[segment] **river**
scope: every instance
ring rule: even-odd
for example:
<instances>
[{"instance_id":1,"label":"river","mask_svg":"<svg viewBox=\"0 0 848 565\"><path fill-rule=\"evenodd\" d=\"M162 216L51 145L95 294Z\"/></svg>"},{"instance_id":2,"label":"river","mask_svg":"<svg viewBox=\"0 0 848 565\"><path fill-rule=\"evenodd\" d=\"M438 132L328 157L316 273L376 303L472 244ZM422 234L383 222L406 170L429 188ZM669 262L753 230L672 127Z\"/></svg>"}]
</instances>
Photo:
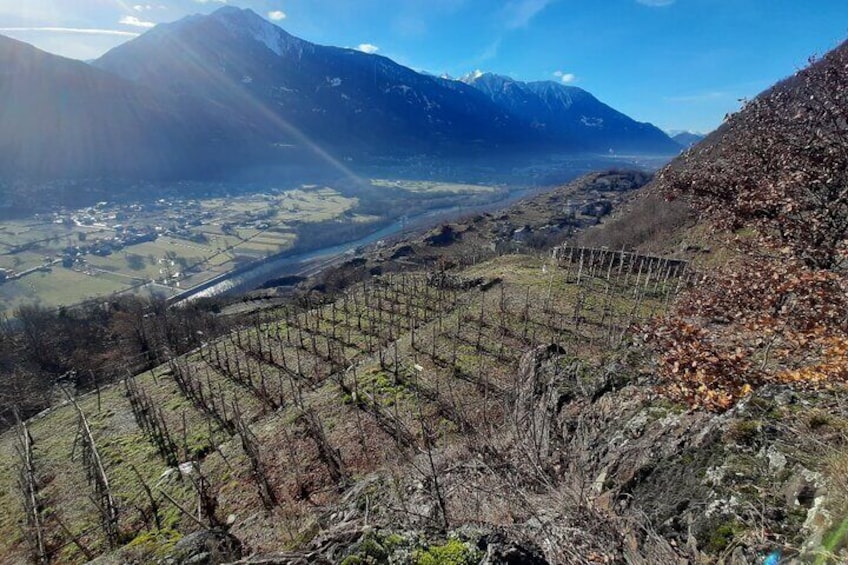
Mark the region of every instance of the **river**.
<instances>
[{"instance_id":1,"label":"river","mask_svg":"<svg viewBox=\"0 0 848 565\"><path fill-rule=\"evenodd\" d=\"M525 197L546 190L538 186L511 191L506 197L493 202L474 206L457 206L429 211L400 219L361 238L298 254L283 254L260 261L243 269L223 274L191 289L186 290L170 299L174 305L197 299L228 295L251 290L260 286L267 281L284 276L291 275L311 274L339 260L347 254L353 254L357 249L398 234L405 230L420 229L465 215L479 213L507 206Z\"/></svg>"}]
</instances>

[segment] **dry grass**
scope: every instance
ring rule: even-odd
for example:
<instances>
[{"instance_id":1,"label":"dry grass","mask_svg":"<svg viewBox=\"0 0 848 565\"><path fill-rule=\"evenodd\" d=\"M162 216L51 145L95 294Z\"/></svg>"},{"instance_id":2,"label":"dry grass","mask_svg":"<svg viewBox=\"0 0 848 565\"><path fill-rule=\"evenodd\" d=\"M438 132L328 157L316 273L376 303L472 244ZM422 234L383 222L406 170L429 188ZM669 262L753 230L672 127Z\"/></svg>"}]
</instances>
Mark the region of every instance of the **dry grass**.
<instances>
[{"instance_id":1,"label":"dry grass","mask_svg":"<svg viewBox=\"0 0 848 565\"><path fill-rule=\"evenodd\" d=\"M694 224L693 212L683 200L668 202L655 192L648 189L630 202L624 210L602 224L588 230L579 236L578 241L581 245L619 249L638 250L643 252L673 254L680 251L680 247L686 237L686 230Z\"/></svg>"},{"instance_id":2,"label":"dry grass","mask_svg":"<svg viewBox=\"0 0 848 565\"><path fill-rule=\"evenodd\" d=\"M475 513L492 523L506 526L530 516L505 498L513 486L492 475L492 469L468 467L446 471L473 446L504 440L519 361L527 350L557 342L574 355L600 359L609 352L609 335L617 337L629 323L664 307L663 292L636 291L622 279L581 270L578 264L516 254L473 266L459 275L460 287L442 291L427 283L425 273L389 275L352 289L333 304L265 313L262 321L184 357L181 366L222 404L237 403L261 446L264 467L279 504L263 512L256 483L238 437L228 435L179 390L172 375L164 368L135 377L137 383L163 411L164 419L179 448L180 460L198 460L218 499L218 519L234 516L233 532L257 551L301 545L313 535L326 510L341 502L344 491L362 477L375 476L396 486L386 508L374 509L375 515L401 512L410 525L439 523L433 492L435 474L448 473L444 499L459 521L472 520ZM119 525L125 539L137 549L158 536L142 517L150 508L133 467L152 488L157 485L186 508L195 508L197 496L189 480L161 479L166 464L134 420L123 386L115 385L102 390L99 408L95 394L79 401L91 421L121 513ZM70 458L76 430L76 415L67 405L32 423L37 464L46 478L40 492L55 518L46 520L55 557L64 563L82 562L86 556L59 524L57 517L93 554L107 550L80 461ZM13 560L27 553L18 525L23 517L12 480L16 463L10 434L2 437L4 510L0 524L0 551ZM159 494L168 540L198 527ZM255 383L262 374L272 397L282 399L284 406L273 412L260 398ZM212 361L215 349L230 362L229 372ZM327 459L327 453L341 461L341 482ZM419 482L412 507L402 493ZM460 282L470 280L491 281L485 288ZM236 370L254 381L250 386L235 378ZM309 422L312 415L320 430L320 439ZM473 495L471 484L482 488Z\"/></svg>"}]
</instances>

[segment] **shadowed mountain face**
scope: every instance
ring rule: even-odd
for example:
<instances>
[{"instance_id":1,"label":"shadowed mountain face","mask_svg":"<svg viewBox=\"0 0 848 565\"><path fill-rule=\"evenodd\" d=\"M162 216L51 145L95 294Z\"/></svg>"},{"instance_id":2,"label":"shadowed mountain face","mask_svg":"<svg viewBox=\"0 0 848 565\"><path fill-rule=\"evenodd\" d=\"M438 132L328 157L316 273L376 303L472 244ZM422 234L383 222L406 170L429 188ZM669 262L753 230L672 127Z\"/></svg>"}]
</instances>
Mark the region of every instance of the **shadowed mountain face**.
<instances>
[{"instance_id":1,"label":"shadowed mountain face","mask_svg":"<svg viewBox=\"0 0 848 565\"><path fill-rule=\"evenodd\" d=\"M225 167L236 156L229 150L250 136L249 126L196 101L181 99L143 87L79 62L47 54L20 42L0 36L0 168L8 174L33 178L134 177L160 178L186 175L213 174L216 168ZM194 166L199 161L205 164L205 171Z\"/></svg>"},{"instance_id":2,"label":"shadowed mountain face","mask_svg":"<svg viewBox=\"0 0 848 565\"><path fill-rule=\"evenodd\" d=\"M417 73L386 58L349 49L320 46L296 38L250 11L225 6L209 16L193 16L157 27L138 38L116 48L90 65L54 56L14 40L0 37L0 164L4 178L69 179L218 179L250 167L326 163L325 151L338 158L399 157L420 154L439 156L495 155L539 151L623 151L673 153L679 148L655 127L632 120L601 103L584 91L551 83L524 84L489 75L468 84Z\"/></svg>"},{"instance_id":3,"label":"shadowed mountain face","mask_svg":"<svg viewBox=\"0 0 848 565\"><path fill-rule=\"evenodd\" d=\"M640 124L603 104L583 90L551 83L520 83L489 74L467 84L421 74L382 57L347 49L319 46L294 37L249 10L225 7L208 16L195 16L156 29L105 54L95 65L130 79L183 95L205 96L268 127L295 128L316 142L349 152L363 150L380 153L428 152L447 154L468 153L476 148L508 150L551 147L580 151L628 150L673 153L679 149L664 133L648 124ZM496 93L498 82L509 85Z\"/></svg>"},{"instance_id":4,"label":"shadowed mountain face","mask_svg":"<svg viewBox=\"0 0 848 565\"><path fill-rule=\"evenodd\" d=\"M462 80L484 93L500 106L530 125L540 137L549 143L576 151L620 151L675 153L680 149L666 134L651 124L638 122L604 104L583 89L548 81L525 83L489 73L472 75Z\"/></svg>"}]
</instances>

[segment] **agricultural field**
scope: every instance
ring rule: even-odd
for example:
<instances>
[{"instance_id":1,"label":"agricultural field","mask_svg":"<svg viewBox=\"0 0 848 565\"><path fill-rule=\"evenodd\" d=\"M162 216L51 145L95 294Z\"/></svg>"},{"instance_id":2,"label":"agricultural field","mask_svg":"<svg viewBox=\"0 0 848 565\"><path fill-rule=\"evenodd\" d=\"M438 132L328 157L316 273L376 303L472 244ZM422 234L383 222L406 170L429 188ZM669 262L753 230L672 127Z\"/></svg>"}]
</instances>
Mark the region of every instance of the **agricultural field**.
<instances>
[{"instance_id":1,"label":"agricultural field","mask_svg":"<svg viewBox=\"0 0 848 565\"><path fill-rule=\"evenodd\" d=\"M380 276L351 288L331 302L285 306L263 312L237 329L159 367L75 400L0 437L0 501L7 510L0 517L0 552L13 558L29 555L65 563L84 562L101 553L123 548L120 561L149 562L160 558L179 539L196 528L231 523L230 531L256 551L298 546L313 536L323 510L342 501L342 493L358 478L372 476L382 487L365 491L362 508L372 505L372 519L383 520L397 493L420 480L434 520L464 521L484 511L508 521L515 520L497 488L471 492L463 482L441 493L434 462L415 467L419 454L447 448L466 434L494 437L511 427L511 407L524 396L517 378L527 351L560 351L558 370L573 372L602 361L625 340L627 328L664 310L688 275L684 264L663 259L597 250L566 248L555 255L506 255L468 265L460 272L421 271ZM410 462L422 475L399 470Z\"/></svg>"},{"instance_id":2,"label":"agricultural field","mask_svg":"<svg viewBox=\"0 0 848 565\"><path fill-rule=\"evenodd\" d=\"M375 186L402 190L414 193L423 193L474 194L491 193L496 191L496 187L475 184L453 183L430 181L399 179L372 179L371 183Z\"/></svg>"},{"instance_id":3,"label":"agricultural field","mask_svg":"<svg viewBox=\"0 0 848 565\"><path fill-rule=\"evenodd\" d=\"M365 190L366 207L352 189L338 190L327 186L311 185L246 194L195 199L160 199L154 202L121 204L102 202L81 210L61 210L23 220L0 222L0 315L11 315L19 305L34 303L47 307L75 304L85 300L125 292L171 296L244 265L304 245L317 244L316 229L308 230L310 241L301 241L301 233L311 225L320 228L321 244L332 244L342 234L360 233L372 226L376 228L408 209L397 202L414 201L413 209L424 211L430 206L445 206L445 199L475 198L502 194L502 190L486 186L378 179Z\"/></svg>"}]
</instances>

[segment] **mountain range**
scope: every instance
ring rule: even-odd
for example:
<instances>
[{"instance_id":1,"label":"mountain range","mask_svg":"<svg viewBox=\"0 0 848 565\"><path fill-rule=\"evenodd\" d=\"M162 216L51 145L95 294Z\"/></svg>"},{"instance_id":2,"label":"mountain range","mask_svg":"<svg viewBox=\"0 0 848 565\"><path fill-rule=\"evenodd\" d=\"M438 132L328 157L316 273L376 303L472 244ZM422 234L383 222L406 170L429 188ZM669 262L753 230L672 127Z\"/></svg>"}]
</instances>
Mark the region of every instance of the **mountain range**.
<instances>
[{"instance_id":1,"label":"mountain range","mask_svg":"<svg viewBox=\"0 0 848 565\"><path fill-rule=\"evenodd\" d=\"M608 106L583 89L551 81L523 82L506 77L489 73L474 73L460 79L482 92L494 102L531 127L538 137L553 145L566 147L575 151L636 151L655 150L660 152L668 151L667 135L651 124L638 122Z\"/></svg>"},{"instance_id":2,"label":"mountain range","mask_svg":"<svg viewBox=\"0 0 848 565\"><path fill-rule=\"evenodd\" d=\"M672 131L667 133L671 138L673 140L685 148L689 148L698 143L707 136L704 134L687 131Z\"/></svg>"},{"instance_id":3,"label":"mountain range","mask_svg":"<svg viewBox=\"0 0 848 565\"><path fill-rule=\"evenodd\" d=\"M250 11L226 6L209 15L196 15L158 26L87 64L50 55L20 42L0 36L0 61L3 79L0 86L0 164L5 178L133 178L146 179L219 177L244 167L306 162L325 151L339 157L360 159L416 155L455 156L531 151L677 153L680 147L653 125L637 122L605 105L584 90L552 82L525 83L487 73L464 80L448 80L413 71L385 57L349 49L316 45L295 37Z\"/></svg>"}]
</instances>

